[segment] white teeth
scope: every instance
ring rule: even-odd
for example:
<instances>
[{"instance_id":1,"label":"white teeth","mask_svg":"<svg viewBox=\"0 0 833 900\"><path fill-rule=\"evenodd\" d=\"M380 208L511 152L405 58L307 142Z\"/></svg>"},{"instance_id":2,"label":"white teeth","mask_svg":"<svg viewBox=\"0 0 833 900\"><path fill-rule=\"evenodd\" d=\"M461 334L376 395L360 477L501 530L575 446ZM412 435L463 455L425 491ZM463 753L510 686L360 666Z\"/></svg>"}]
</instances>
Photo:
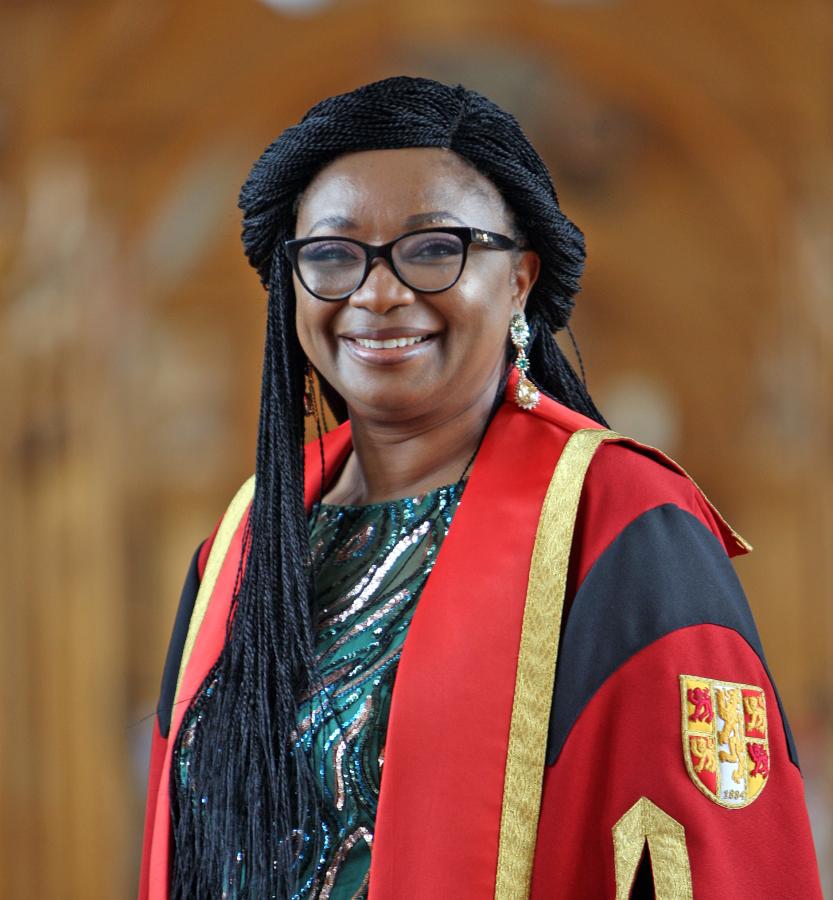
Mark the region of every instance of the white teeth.
<instances>
[{"instance_id":1,"label":"white teeth","mask_svg":"<svg viewBox=\"0 0 833 900\"><path fill-rule=\"evenodd\" d=\"M379 340L375 340L360 338L355 338L356 342L362 346L371 349L391 349L401 347L410 346L425 340L427 336L418 336L414 337L407 337Z\"/></svg>"}]
</instances>

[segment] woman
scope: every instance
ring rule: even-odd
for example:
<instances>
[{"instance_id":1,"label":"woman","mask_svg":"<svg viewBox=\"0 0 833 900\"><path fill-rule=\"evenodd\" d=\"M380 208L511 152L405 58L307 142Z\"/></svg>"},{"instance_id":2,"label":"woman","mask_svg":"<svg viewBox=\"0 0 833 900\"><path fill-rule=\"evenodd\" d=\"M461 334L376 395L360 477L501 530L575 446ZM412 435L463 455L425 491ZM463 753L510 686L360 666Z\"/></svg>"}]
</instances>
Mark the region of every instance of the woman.
<instances>
[{"instance_id":1,"label":"woman","mask_svg":"<svg viewBox=\"0 0 833 900\"><path fill-rule=\"evenodd\" d=\"M561 212L548 171L512 117L472 90L398 76L322 101L264 151L241 191L244 247L269 296L257 468L191 562L165 668L150 771L141 897L519 898L820 896L796 755L742 590L727 558L749 550L680 467L658 451L611 432L553 338L568 323L584 262L583 235ZM313 372L342 425L303 448L305 410L321 423L312 386Z\"/></svg>"}]
</instances>

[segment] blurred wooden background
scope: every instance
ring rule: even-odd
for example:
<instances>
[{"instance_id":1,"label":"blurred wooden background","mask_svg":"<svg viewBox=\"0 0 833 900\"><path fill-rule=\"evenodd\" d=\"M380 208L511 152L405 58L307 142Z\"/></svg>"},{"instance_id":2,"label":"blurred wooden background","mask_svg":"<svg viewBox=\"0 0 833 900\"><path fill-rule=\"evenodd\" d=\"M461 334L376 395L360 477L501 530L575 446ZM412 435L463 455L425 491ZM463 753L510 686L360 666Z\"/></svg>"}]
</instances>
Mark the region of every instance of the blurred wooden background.
<instances>
[{"instance_id":1,"label":"blurred wooden background","mask_svg":"<svg viewBox=\"0 0 833 900\"><path fill-rule=\"evenodd\" d=\"M3 725L0 735L0 897L111 900L135 894L150 723L173 615L190 556L253 466L265 297L241 253L236 195L250 165L268 142L320 98L400 71L466 83L513 110L551 166L562 204L588 235L589 267L574 319L592 393L615 428L662 447L688 470L756 551L737 563L798 740L819 853L828 886L833 845L833 688L831 684L833 485L833 9L827 0L761 4L744 0L660 2L445 0L341 0L203 3L10 1L0 6L0 277L0 429L4 594L0 612L0 661Z\"/></svg>"}]
</instances>

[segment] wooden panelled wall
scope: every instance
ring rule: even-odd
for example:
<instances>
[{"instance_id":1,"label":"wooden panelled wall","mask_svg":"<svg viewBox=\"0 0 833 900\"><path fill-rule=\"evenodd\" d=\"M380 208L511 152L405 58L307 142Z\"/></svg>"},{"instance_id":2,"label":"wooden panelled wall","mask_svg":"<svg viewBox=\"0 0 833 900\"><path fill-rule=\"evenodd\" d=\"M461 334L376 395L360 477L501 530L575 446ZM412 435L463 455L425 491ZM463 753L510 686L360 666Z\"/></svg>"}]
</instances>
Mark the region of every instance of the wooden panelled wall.
<instances>
[{"instance_id":1,"label":"wooden panelled wall","mask_svg":"<svg viewBox=\"0 0 833 900\"><path fill-rule=\"evenodd\" d=\"M398 71L462 81L513 109L551 165L562 204L588 235L588 272L574 319L591 390L615 427L662 446L687 468L757 552L737 563L798 737L822 858L830 860L833 700L829 662L833 631L831 402L833 398L833 144L831 130L833 15L826 0L776 4L709 0L614 2L340 0L304 16L286 16L255 3L78 2L7 4L0 11L4 89L0 109L0 374L4 600L0 609L0 662L4 719L0 742L0 897L109 899L134 895L149 727L173 614L190 555L253 465L265 297L240 252L236 192L259 151L318 98Z\"/></svg>"}]
</instances>

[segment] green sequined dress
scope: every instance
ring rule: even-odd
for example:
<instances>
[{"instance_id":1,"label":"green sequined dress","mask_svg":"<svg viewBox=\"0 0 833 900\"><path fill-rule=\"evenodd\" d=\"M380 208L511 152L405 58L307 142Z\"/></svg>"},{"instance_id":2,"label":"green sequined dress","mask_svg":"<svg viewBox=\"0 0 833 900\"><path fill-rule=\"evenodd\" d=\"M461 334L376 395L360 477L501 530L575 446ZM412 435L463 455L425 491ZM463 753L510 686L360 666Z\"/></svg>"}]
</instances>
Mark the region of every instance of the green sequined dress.
<instances>
[{"instance_id":1,"label":"green sequined dress","mask_svg":"<svg viewBox=\"0 0 833 900\"><path fill-rule=\"evenodd\" d=\"M316 583L317 654L327 693L319 692L299 698L299 713L295 737L312 759L324 799L319 858L311 859L312 836L305 834L299 867L304 874L293 900L324 898L331 900L363 900L367 897L370 860L393 681L405 637L421 591L431 571L463 492L463 484L444 486L419 496L363 506L316 504L310 514L310 540ZM201 705L220 687L215 680L207 684L180 731L174 751L174 782L179 802L198 802L188 778L189 752L199 726ZM245 886L245 850L231 851L228 866L230 883ZM232 890L228 896L245 896L245 891Z\"/></svg>"}]
</instances>

